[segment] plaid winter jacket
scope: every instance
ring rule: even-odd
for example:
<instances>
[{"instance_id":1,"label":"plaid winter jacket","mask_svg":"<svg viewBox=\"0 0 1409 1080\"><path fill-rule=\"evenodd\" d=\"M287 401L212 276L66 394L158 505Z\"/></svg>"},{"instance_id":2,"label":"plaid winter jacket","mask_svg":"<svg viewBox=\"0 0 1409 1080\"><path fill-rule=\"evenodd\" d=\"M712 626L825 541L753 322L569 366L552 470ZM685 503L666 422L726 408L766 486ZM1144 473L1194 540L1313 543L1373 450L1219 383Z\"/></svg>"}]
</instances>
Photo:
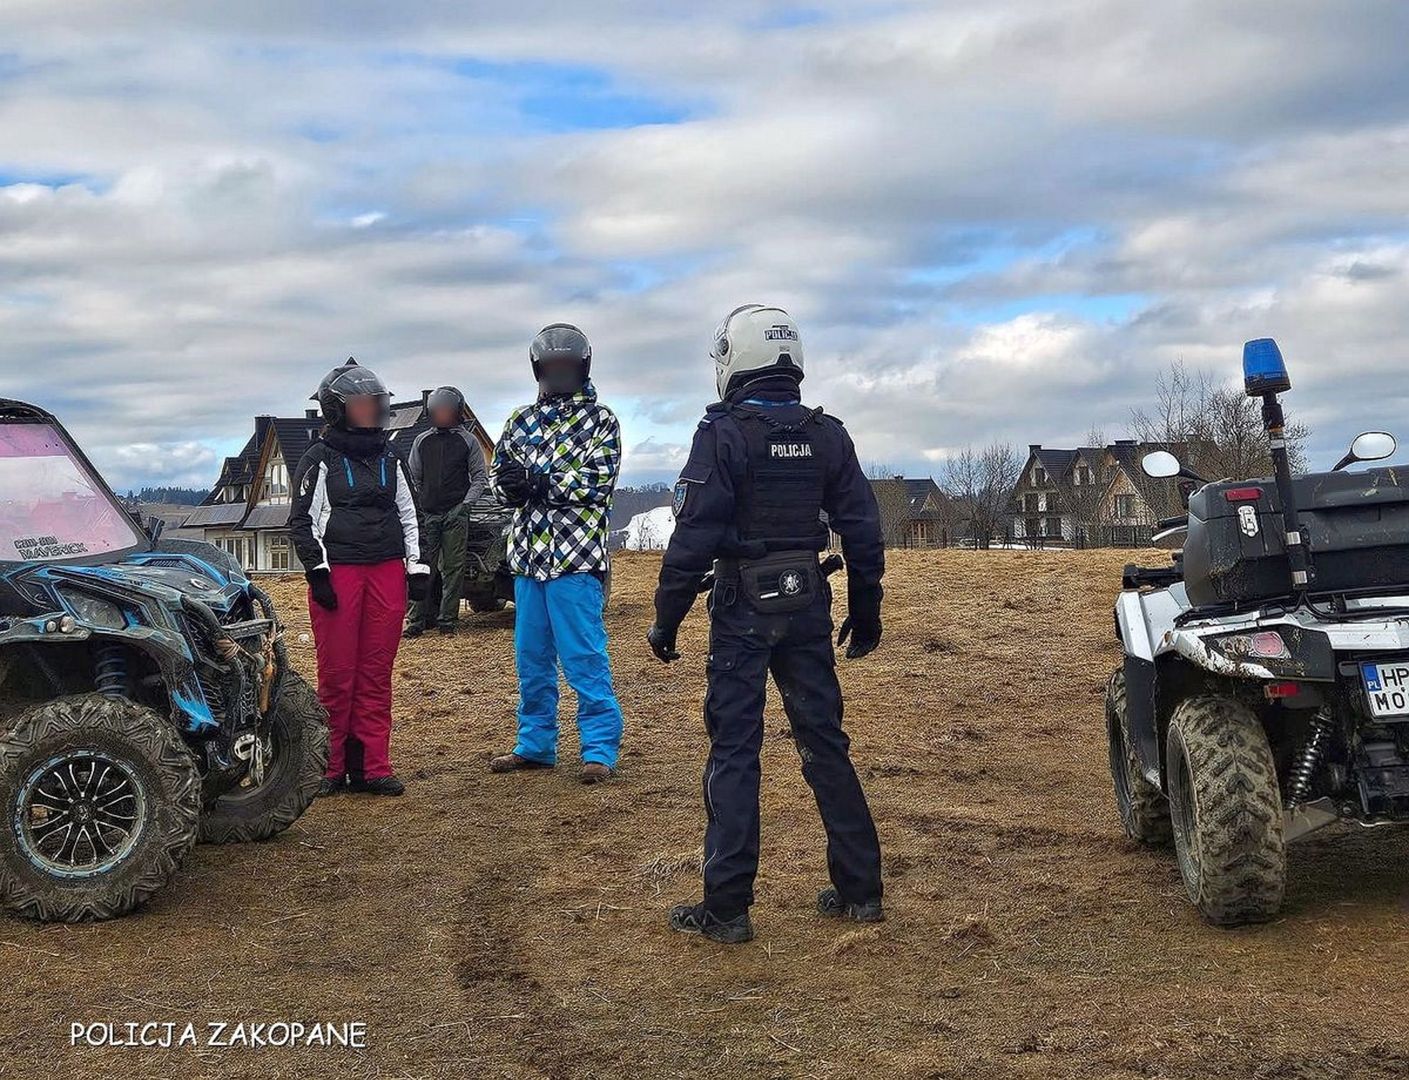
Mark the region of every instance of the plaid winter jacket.
<instances>
[{"instance_id":1,"label":"plaid winter jacket","mask_svg":"<svg viewBox=\"0 0 1409 1080\"><path fill-rule=\"evenodd\" d=\"M599 403L591 382L572 397L548 397L511 413L494 453L491 483L497 495L504 496L498 480L504 463L516 459L530 475L547 475L548 481L546 502L532 502L514 511L508 547L508 566L516 574L546 581L566 574L607 570L608 562L609 511L621 463L620 424L611 410Z\"/></svg>"}]
</instances>

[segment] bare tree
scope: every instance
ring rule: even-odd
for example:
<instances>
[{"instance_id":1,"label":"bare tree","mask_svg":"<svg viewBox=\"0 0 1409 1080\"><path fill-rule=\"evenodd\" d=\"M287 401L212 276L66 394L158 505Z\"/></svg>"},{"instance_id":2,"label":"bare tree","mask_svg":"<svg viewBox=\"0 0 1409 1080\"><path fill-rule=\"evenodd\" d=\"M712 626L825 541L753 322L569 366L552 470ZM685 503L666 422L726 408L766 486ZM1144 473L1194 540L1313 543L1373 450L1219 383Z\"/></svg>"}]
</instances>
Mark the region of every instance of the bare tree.
<instances>
[{"instance_id":1,"label":"bare tree","mask_svg":"<svg viewBox=\"0 0 1409 1080\"><path fill-rule=\"evenodd\" d=\"M870 482L877 501L884 542L887 547L908 546L910 538L910 511L908 490L900 470L890 464L882 462L869 462L862 467Z\"/></svg>"},{"instance_id":2,"label":"bare tree","mask_svg":"<svg viewBox=\"0 0 1409 1080\"><path fill-rule=\"evenodd\" d=\"M653 521L647 513L641 517L637 532L637 550L652 551L665 547L658 534L658 529Z\"/></svg>"},{"instance_id":3,"label":"bare tree","mask_svg":"<svg viewBox=\"0 0 1409 1080\"><path fill-rule=\"evenodd\" d=\"M1240 478L1271 475L1271 460L1259 402L1244 395L1241 390L1216 382L1207 370L1190 371L1182 360L1177 360L1157 378L1154 406L1131 410L1130 434L1143 444L1165 445L1188 442L1192 460L1183 463L1207 476ZM1309 432L1303 423L1289 422L1285 433L1295 469L1304 467L1304 444Z\"/></svg>"},{"instance_id":4,"label":"bare tree","mask_svg":"<svg viewBox=\"0 0 1409 1080\"><path fill-rule=\"evenodd\" d=\"M969 446L947 461L941 486L953 501L957 520L968 526L971 535L980 547L988 547L993 536L1002 534L1009 510L1013 490L1022 468L1022 462L1011 444L996 442L981 450Z\"/></svg>"},{"instance_id":5,"label":"bare tree","mask_svg":"<svg viewBox=\"0 0 1409 1080\"><path fill-rule=\"evenodd\" d=\"M1131 410L1130 435L1145 446L1185 444L1183 465L1210 479L1266 477L1273 474L1270 450L1258 401L1247 397L1239 388L1217 382L1207 370L1190 370L1182 360L1176 360L1157 378L1155 400L1151 407ZM1138 488L1156 518L1180 513L1177 490L1168 482L1151 482L1137 476ZM1305 467L1304 444L1309 432L1305 424L1291 420L1285 430L1294 470Z\"/></svg>"}]
</instances>

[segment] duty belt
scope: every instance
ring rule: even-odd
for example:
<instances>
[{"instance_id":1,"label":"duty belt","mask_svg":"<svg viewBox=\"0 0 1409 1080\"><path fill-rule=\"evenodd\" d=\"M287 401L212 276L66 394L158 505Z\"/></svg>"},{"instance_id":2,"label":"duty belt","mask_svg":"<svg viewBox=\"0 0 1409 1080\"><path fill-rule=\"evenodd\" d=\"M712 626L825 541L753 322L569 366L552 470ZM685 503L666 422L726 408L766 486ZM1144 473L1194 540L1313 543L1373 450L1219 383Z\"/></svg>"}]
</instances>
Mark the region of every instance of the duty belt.
<instances>
[{"instance_id":1,"label":"duty belt","mask_svg":"<svg viewBox=\"0 0 1409 1080\"><path fill-rule=\"evenodd\" d=\"M701 594L709 592L717 581L724 582L737 582L741 576L741 568L745 563L756 561L731 557L716 560L712 571L702 578L698 590ZM821 578L828 578L844 567L844 561L841 555L834 552L821 559L818 569Z\"/></svg>"}]
</instances>

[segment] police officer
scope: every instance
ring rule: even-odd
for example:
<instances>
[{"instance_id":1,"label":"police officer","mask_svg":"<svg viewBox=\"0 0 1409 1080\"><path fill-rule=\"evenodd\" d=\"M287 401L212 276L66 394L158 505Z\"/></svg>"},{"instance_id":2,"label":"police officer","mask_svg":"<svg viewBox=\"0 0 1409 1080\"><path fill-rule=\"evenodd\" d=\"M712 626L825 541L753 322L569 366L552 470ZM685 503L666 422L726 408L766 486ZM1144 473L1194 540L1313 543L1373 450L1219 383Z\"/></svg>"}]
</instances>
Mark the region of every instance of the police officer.
<instances>
[{"instance_id":1,"label":"police officer","mask_svg":"<svg viewBox=\"0 0 1409 1080\"><path fill-rule=\"evenodd\" d=\"M868 805L851 762L831 639L831 591L818 560L831 528L840 535L848 569L848 614L837 637L851 659L862 657L879 646L884 551L876 501L842 422L799 402L804 357L796 324L782 309L753 304L737 308L718 326L712 348L720 401L709 407L695 434L691 454L674 491L675 529L663 560L648 643L659 660L677 660L676 634L696 595L710 584L711 631L705 718L712 746L704 774L706 828L703 902L672 909L671 928L731 944L752 939L749 915L759 852L759 781L766 680L773 674L826 830L831 887L818 894L819 913L869 922L883 920L879 843Z\"/></svg>"}]
</instances>

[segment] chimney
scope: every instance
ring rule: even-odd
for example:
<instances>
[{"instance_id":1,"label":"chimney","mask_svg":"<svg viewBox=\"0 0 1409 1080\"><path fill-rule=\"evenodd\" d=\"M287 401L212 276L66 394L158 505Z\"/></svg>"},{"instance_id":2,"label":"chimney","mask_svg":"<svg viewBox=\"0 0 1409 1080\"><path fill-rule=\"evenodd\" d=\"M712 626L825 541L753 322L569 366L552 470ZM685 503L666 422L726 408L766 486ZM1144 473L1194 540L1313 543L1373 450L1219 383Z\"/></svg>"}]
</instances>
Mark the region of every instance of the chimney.
<instances>
[{"instance_id":1,"label":"chimney","mask_svg":"<svg viewBox=\"0 0 1409 1080\"><path fill-rule=\"evenodd\" d=\"M1043 444L1037 443L1039 444L1029 444L1029 450L1030 454L1034 454L1041 450Z\"/></svg>"},{"instance_id":2,"label":"chimney","mask_svg":"<svg viewBox=\"0 0 1409 1080\"><path fill-rule=\"evenodd\" d=\"M255 441L256 449L262 448L275 419L272 415L259 415L255 417Z\"/></svg>"},{"instance_id":3,"label":"chimney","mask_svg":"<svg viewBox=\"0 0 1409 1080\"><path fill-rule=\"evenodd\" d=\"M305 419L311 421L317 421L321 420L321 410L314 408L308 408L305 412Z\"/></svg>"},{"instance_id":4,"label":"chimney","mask_svg":"<svg viewBox=\"0 0 1409 1080\"><path fill-rule=\"evenodd\" d=\"M421 401L423 410L428 408L428 401L430 396L433 392L433 389L423 389L421 393Z\"/></svg>"}]
</instances>

